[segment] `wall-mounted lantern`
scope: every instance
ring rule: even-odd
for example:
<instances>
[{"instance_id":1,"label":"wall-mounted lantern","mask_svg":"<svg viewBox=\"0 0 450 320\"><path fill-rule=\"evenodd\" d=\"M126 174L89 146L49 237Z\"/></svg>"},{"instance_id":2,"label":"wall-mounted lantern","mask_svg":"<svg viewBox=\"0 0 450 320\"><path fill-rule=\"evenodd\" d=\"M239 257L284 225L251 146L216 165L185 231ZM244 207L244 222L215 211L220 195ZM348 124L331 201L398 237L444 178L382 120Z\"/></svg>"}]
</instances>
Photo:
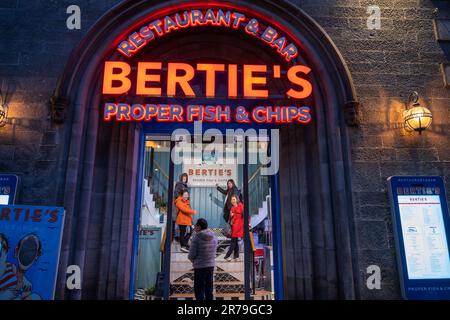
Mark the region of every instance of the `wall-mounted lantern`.
<instances>
[{"instance_id":1,"label":"wall-mounted lantern","mask_svg":"<svg viewBox=\"0 0 450 320\"><path fill-rule=\"evenodd\" d=\"M430 126L432 122L432 115L430 110L420 105L419 101L419 94L415 91L410 94L407 105L407 109L404 112L404 122L406 130L411 131L415 131L419 132L419 134Z\"/></svg>"},{"instance_id":2,"label":"wall-mounted lantern","mask_svg":"<svg viewBox=\"0 0 450 320\"><path fill-rule=\"evenodd\" d=\"M8 106L6 100L6 98L1 89L1 86L0 88L0 127L2 127L6 125L8 118Z\"/></svg>"}]
</instances>

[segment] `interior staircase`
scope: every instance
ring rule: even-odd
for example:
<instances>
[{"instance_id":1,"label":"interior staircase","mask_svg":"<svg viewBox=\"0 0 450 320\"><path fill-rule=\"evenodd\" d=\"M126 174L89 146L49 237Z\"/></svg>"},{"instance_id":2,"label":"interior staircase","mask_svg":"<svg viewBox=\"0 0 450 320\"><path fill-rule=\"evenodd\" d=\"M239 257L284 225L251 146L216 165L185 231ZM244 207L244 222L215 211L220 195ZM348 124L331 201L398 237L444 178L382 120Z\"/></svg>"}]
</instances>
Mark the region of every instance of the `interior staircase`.
<instances>
[{"instance_id":1,"label":"interior staircase","mask_svg":"<svg viewBox=\"0 0 450 320\"><path fill-rule=\"evenodd\" d=\"M150 225L152 226L164 228L166 215L162 215L162 220L161 217L161 212L159 208L157 208L156 203L154 199L154 194L150 192L150 188L147 182L143 184L144 186L143 201L141 213L141 225L144 226Z\"/></svg>"},{"instance_id":2,"label":"interior staircase","mask_svg":"<svg viewBox=\"0 0 450 320\"><path fill-rule=\"evenodd\" d=\"M262 203L261 207L258 208L257 214L252 214L250 217L250 225L252 228L258 226L263 220L267 218L269 210L268 206L270 201L270 195L266 195L265 199Z\"/></svg>"}]
</instances>

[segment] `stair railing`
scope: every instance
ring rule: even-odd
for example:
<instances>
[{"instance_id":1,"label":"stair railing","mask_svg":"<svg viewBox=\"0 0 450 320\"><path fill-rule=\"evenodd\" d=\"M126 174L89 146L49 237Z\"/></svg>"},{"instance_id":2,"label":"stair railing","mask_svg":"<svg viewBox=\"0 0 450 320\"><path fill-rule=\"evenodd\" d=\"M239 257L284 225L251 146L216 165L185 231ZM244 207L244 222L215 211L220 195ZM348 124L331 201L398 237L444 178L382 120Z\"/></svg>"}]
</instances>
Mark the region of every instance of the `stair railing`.
<instances>
[{"instance_id":1,"label":"stair railing","mask_svg":"<svg viewBox=\"0 0 450 320\"><path fill-rule=\"evenodd\" d=\"M261 164L255 171L249 179L249 193L251 196L249 200L249 205L248 203L250 215L254 215L259 213L259 208L261 208L266 197L269 193L269 189L268 176L261 175L260 172L263 167ZM254 226L250 226L253 228Z\"/></svg>"}]
</instances>

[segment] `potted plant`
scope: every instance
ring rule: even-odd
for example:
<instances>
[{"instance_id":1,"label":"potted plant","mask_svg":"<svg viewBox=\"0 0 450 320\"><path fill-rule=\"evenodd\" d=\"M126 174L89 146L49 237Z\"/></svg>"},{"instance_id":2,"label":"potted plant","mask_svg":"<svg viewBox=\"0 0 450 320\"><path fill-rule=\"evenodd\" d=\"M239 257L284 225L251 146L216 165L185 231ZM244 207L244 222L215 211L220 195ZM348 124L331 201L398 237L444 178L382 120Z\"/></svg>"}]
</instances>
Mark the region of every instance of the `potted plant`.
<instances>
[{"instance_id":1,"label":"potted plant","mask_svg":"<svg viewBox=\"0 0 450 320\"><path fill-rule=\"evenodd\" d=\"M150 287L146 288L144 292L145 292L145 299L148 300L154 300L155 287Z\"/></svg>"},{"instance_id":2,"label":"potted plant","mask_svg":"<svg viewBox=\"0 0 450 320\"><path fill-rule=\"evenodd\" d=\"M159 209L162 214L166 214L167 210L167 204L164 198L164 196L160 196L159 194L155 194L155 208Z\"/></svg>"}]
</instances>

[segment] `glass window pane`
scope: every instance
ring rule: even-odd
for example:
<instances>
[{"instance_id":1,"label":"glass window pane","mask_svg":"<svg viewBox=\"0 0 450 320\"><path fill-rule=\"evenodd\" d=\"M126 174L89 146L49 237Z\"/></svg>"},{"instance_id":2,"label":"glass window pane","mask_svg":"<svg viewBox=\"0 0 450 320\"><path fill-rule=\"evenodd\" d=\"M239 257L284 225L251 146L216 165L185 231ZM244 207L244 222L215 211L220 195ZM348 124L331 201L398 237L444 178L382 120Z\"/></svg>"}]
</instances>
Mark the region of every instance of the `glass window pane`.
<instances>
[{"instance_id":1,"label":"glass window pane","mask_svg":"<svg viewBox=\"0 0 450 320\"><path fill-rule=\"evenodd\" d=\"M143 289L147 294L152 294L156 286L157 279L157 275L161 270L162 254L160 250L162 241L163 241L167 218L168 184L168 177L170 154L170 141L166 140L154 140L147 138L145 145L144 162L144 177L142 195L142 203L139 229L138 262L135 290L142 292Z\"/></svg>"}]
</instances>

